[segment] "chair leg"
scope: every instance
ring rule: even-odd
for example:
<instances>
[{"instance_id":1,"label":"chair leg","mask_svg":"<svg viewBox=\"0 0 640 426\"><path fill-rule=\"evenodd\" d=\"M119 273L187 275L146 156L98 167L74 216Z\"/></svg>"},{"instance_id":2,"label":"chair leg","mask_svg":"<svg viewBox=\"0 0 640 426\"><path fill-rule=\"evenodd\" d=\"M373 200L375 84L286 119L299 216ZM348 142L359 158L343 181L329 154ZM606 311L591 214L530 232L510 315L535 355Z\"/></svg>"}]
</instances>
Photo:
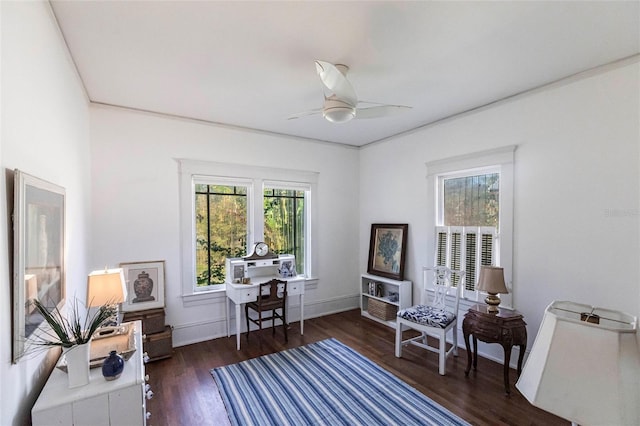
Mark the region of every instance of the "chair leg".
<instances>
[{"instance_id":1,"label":"chair leg","mask_svg":"<svg viewBox=\"0 0 640 426\"><path fill-rule=\"evenodd\" d=\"M275 327L276 315L276 311L275 309L271 311L272 321L272 334L274 337L275 333Z\"/></svg>"},{"instance_id":2,"label":"chair leg","mask_svg":"<svg viewBox=\"0 0 640 426\"><path fill-rule=\"evenodd\" d=\"M439 336L439 374L441 375L445 375L446 363L446 334L443 333L443 334Z\"/></svg>"},{"instance_id":3,"label":"chair leg","mask_svg":"<svg viewBox=\"0 0 640 426\"><path fill-rule=\"evenodd\" d=\"M402 349L402 331L403 327L402 324L397 322L396 325L396 329L395 350L395 356L399 358L401 357Z\"/></svg>"}]
</instances>

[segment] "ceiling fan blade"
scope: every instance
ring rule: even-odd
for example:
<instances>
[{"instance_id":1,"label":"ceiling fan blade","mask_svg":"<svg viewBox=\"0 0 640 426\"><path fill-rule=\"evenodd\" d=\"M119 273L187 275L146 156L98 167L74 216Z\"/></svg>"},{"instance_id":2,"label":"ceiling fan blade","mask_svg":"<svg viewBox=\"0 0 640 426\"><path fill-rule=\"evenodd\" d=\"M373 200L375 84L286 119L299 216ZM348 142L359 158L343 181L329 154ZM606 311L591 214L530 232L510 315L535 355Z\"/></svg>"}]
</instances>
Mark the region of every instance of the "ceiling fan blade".
<instances>
[{"instance_id":1,"label":"ceiling fan blade","mask_svg":"<svg viewBox=\"0 0 640 426\"><path fill-rule=\"evenodd\" d=\"M383 106L378 106L366 108L358 108L356 111L356 119L363 119L376 118L394 115L410 110L413 107L398 105L381 105Z\"/></svg>"},{"instance_id":2,"label":"ceiling fan blade","mask_svg":"<svg viewBox=\"0 0 640 426\"><path fill-rule=\"evenodd\" d=\"M311 110L298 113L290 115L287 119L288 120L297 119L303 117L322 113L323 109L322 108L318 108L318 109Z\"/></svg>"},{"instance_id":3,"label":"ceiling fan blade","mask_svg":"<svg viewBox=\"0 0 640 426\"><path fill-rule=\"evenodd\" d=\"M328 62L317 60L315 62L318 75L325 86L335 94L340 99L354 106L357 105L357 96L351 84L338 68L334 65Z\"/></svg>"}]
</instances>

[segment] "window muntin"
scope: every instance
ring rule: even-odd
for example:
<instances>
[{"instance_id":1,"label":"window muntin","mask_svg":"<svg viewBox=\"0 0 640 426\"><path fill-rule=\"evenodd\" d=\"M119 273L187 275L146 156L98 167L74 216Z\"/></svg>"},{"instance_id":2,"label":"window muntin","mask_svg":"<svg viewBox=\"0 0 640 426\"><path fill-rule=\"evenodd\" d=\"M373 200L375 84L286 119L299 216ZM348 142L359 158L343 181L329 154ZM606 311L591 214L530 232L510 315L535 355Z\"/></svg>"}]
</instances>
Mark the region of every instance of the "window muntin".
<instances>
[{"instance_id":1,"label":"window muntin","mask_svg":"<svg viewBox=\"0 0 640 426\"><path fill-rule=\"evenodd\" d=\"M225 282L225 258L230 257L238 257L246 254L248 227L248 202L247 198L248 188L244 186L221 184L213 184L195 183L194 214L195 236L196 288L204 288Z\"/></svg>"},{"instance_id":2,"label":"window muntin","mask_svg":"<svg viewBox=\"0 0 640 426\"><path fill-rule=\"evenodd\" d=\"M280 254L294 254L296 259L296 270L300 273L305 272L305 252L306 218L305 201L306 195L304 190L272 187L265 187L263 193L264 215L264 240L273 252Z\"/></svg>"}]
</instances>

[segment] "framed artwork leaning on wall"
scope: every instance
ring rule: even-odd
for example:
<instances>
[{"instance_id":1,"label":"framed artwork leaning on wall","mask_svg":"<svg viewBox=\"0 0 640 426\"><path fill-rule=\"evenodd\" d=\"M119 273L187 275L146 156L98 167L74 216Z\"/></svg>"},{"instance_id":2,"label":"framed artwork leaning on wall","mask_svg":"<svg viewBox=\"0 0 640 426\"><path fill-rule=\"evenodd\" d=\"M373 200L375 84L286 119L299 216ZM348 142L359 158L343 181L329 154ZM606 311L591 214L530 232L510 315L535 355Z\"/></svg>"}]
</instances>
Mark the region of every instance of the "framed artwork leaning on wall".
<instances>
[{"instance_id":1,"label":"framed artwork leaning on wall","mask_svg":"<svg viewBox=\"0 0 640 426\"><path fill-rule=\"evenodd\" d=\"M127 287L127 297L121 306L124 312L138 311L165 307L164 297L165 275L164 271L165 261L147 261L145 262L140 262L120 263L120 267L123 268Z\"/></svg>"},{"instance_id":2,"label":"framed artwork leaning on wall","mask_svg":"<svg viewBox=\"0 0 640 426\"><path fill-rule=\"evenodd\" d=\"M404 279L404 268L408 228L408 224L371 224L371 231L367 273L378 275L400 281Z\"/></svg>"}]
</instances>

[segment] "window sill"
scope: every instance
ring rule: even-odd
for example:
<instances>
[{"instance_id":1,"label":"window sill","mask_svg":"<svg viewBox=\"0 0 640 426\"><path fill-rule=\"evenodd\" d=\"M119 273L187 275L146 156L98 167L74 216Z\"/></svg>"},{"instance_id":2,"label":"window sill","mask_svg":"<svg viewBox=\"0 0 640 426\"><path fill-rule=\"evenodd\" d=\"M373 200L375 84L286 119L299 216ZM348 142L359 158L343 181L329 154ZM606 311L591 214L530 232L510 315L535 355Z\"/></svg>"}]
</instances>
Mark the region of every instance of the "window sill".
<instances>
[{"instance_id":1,"label":"window sill","mask_svg":"<svg viewBox=\"0 0 640 426\"><path fill-rule=\"evenodd\" d=\"M182 296L183 302L183 306L186 307L195 306L214 303L218 302L222 299L226 298L226 290L224 286L222 286L218 289L199 292Z\"/></svg>"},{"instance_id":2,"label":"window sill","mask_svg":"<svg viewBox=\"0 0 640 426\"><path fill-rule=\"evenodd\" d=\"M317 277L306 277L305 280L305 290L314 289L316 289L318 285L319 278Z\"/></svg>"}]
</instances>

